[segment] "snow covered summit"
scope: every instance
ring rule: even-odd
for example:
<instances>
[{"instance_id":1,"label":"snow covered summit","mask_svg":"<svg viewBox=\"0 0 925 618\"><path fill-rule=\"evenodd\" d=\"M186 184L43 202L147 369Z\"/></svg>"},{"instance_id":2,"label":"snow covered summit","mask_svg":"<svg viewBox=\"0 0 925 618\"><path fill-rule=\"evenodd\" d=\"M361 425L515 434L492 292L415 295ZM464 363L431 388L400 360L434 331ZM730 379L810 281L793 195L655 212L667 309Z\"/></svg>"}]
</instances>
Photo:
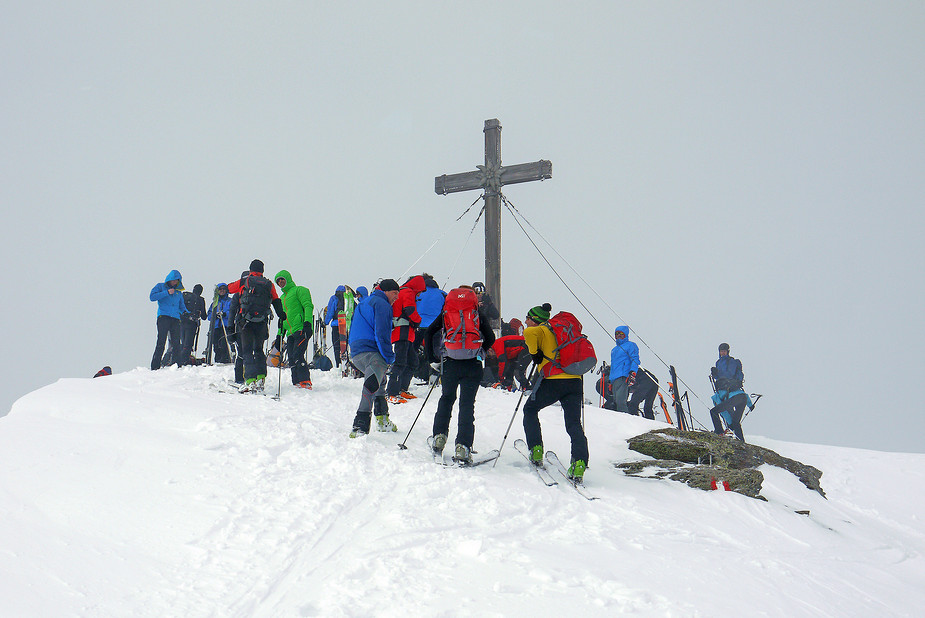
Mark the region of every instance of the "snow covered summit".
<instances>
[{"instance_id":1,"label":"snow covered summit","mask_svg":"<svg viewBox=\"0 0 925 618\"><path fill-rule=\"evenodd\" d=\"M313 372L314 391L295 390L284 373L281 398L221 393L212 386L230 377L229 368L191 367L151 372L144 368L99 379L65 379L21 398L0 422L0 584L3 616L612 616L625 611L640 615L913 616L925 608L924 456L776 442L747 434L750 440L821 469L827 501L781 469L763 466L765 503L725 491L703 492L676 483L626 476L611 464L641 458L626 448L627 438L664 425L588 406L585 411L591 458L585 485L601 499L589 503L568 486L544 487L510 445L522 432L519 413L497 466L462 469L435 466L425 446L440 390L431 395L403 451L397 448L422 405L428 389L418 388L419 399L391 409L399 432L347 439L361 384L330 373ZM518 396L488 389L478 392L475 449L485 451L500 446ZM541 411L545 445L567 459L569 448L559 407ZM270 395L276 392L276 373L270 373Z\"/></svg>"}]
</instances>

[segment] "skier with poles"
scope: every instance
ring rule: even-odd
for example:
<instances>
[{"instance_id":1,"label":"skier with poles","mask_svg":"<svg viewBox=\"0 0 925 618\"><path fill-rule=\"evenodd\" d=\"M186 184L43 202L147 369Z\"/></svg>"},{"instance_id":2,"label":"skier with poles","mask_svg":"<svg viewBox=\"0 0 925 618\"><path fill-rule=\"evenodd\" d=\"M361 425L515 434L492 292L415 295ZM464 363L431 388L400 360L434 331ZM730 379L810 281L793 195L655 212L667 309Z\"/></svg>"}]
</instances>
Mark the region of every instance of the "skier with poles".
<instances>
[{"instance_id":1,"label":"skier with poles","mask_svg":"<svg viewBox=\"0 0 925 618\"><path fill-rule=\"evenodd\" d=\"M540 410L557 402L562 406L566 429L571 441L571 464L567 471L568 480L578 484L582 482L589 456L587 439L581 423L581 410L583 399L583 383L581 374L567 373L560 359L560 353L564 351L566 344L560 344L556 331L560 330L559 321L555 327L549 326L551 305L546 303L529 310L526 317L527 327L524 331L524 340L538 370L537 381L523 409L523 423L527 445L533 465L543 465L544 451L541 428L538 415ZM580 336L580 326L571 314L562 312L555 317L568 316L573 322L574 336Z\"/></svg>"},{"instance_id":2,"label":"skier with poles","mask_svg":"<svg viewBox=\"0 0 925 618\"><path fill-rule=\"evenodd\" d=\"M754 408L754 404L748 394L743 390L744 376L741 362L729 355L730 347L728 343L721 343L718 349L719 357L711 371L711 380L715 393L712 398L714 406L710 411L711 418L714 426L714 433L723 435L724 431L720 420L721 416L740 441L745 442L741 423L743 412L747 405L750 411Z\"/></svg>"},{"instance_id":3,"label":"skier with poles","mask_svg":"<svg viewBox=\"0 0 925 618\"><path fill-rule=\"evenodd\" d=\"M209 323L214 325L212 332L212 352L216 363L232 363L232 357L228 335L228 330L233 327L231 320L231 309L232 301L228 291L227 283L219 283L215 289L213 301L208 312Z\"/></svg>"},{"instance_id":4,"label":"skier with poles","mask_svg":"<svg viewBox=\"0 0 925 618\"><path fill-rule=\"evenodd\" d=\"M442 335L443 342L441 383L442 391L434 418L432 448L436 454L442 453L447 441L453 406L459 395L459 408L454 461L470 464L475 430L474 406L483 371L480 355L494 343L495 336L487 316L479 306L478 296L470 286L462 286L448 292L442 311L431 323L424 335L425 361L429 363L442 360L433 356L435 336Z\"/></svg>"}]
</instances>

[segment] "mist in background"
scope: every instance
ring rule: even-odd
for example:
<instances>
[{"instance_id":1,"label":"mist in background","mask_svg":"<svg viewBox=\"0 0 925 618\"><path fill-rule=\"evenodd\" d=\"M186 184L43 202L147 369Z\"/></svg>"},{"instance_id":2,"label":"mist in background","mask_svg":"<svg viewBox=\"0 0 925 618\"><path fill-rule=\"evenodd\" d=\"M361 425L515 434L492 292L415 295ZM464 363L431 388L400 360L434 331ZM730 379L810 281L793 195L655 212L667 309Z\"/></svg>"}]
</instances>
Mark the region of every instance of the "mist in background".
<instances>
[{"instance_id":1,"label":"mist in background","mask_svg":"<svg viewBox=\"0 0 925 618\"><path fill-rule=\"evenodd\" d=\"M22 394L63 377L90 377L105 364L117 372L148 366L154 345L156 307L147 294L174 267L188 289L233 280L256 256L271 274L287 268L321 309L338 284L371 286L377 279L428 272L448 287L484 279L482 221L473 229L479 204L457 222L478 193L435 196L434 176L468 171L483 163L483 120L499 118L505 165L551 159L554 178L502 189L530 224L534 240L587 309L562 284L508 213L503 216L501 311L507 320L542 302L577 314L602 359L609 359L613 327L626 322L640 345L642 362L666 384L668 362L690 388L694 417L709 427L709 371L724 340L744 366L747 390L765 395L744 425L745 432L793 441L922 452L925 422L917 388L923 374L923 197L925 186L925 6L919 3L673 3L593 2L567 6L559 2L475 3L260 3L30 3L7 7L0 28L0 191L5 292L0 306L6 383L0 413Z\"/></svg>"}]
</instances>

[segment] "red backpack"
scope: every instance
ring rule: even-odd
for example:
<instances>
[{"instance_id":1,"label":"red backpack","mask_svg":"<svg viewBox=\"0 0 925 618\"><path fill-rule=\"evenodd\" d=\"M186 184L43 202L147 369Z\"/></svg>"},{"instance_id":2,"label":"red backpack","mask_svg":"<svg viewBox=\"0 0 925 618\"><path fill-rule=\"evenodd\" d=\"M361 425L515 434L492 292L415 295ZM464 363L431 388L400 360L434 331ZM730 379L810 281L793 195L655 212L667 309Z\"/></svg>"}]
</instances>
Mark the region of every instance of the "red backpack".
<instances>
[{"instance_id":1,"label":"red backpack","mask_svg":"<svg viewBox=\"0 0 925 618\"><path fill-rule=\"evenodd\" d=\"M453 359L462 360L474 358L479 354L483 341L482 335L479 329L478 298L474 291L468 288L457 288L450 291L447 295L443 309L444 315L444 339L445 355Z\"/></svg>"},{"instance_id":2,"label":"red backpack","mask_svg":"<svg viewBox=\"0 0 925 618\"><path fill-rule=\"evenodd\" d=\"M555 337L557 346L551 359L543 368L544 377L565 373L572 375L581 375L593 369L597 361L593 346L582 332L582 326L575 316L567 312L559 312L547 321L545 326L550 329Z\"/></svg>"}]
</instances>

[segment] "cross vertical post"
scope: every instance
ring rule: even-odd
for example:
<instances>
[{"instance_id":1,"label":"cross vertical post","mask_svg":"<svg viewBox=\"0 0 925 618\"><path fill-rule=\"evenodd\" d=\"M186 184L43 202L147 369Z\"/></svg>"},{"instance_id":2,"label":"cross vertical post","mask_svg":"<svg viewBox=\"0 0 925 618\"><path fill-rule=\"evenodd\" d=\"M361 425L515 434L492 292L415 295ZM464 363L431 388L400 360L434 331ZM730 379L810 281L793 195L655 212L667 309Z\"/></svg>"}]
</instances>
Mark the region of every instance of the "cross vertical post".
<instances>
[{"instance_id":1,"label":"cross vertical post","mask_svg":"<svg viewBox=\"0 0 925 618\"><path fill-rule=\"evenodd\" d=\"M552 178L552 163L546 159L532 163L502 166L501 161L501 125L497 119L489 119L484 122L485 156L484 165L477 166L478 171L439 176L435 177L435 192L440 195L482 188L485 201L485 280L486 290L500 313L501 309L501 187L505 185ZM497 320L492 320L492 327L498 329L500 325Z\"/></svg>"}]
</instances>

